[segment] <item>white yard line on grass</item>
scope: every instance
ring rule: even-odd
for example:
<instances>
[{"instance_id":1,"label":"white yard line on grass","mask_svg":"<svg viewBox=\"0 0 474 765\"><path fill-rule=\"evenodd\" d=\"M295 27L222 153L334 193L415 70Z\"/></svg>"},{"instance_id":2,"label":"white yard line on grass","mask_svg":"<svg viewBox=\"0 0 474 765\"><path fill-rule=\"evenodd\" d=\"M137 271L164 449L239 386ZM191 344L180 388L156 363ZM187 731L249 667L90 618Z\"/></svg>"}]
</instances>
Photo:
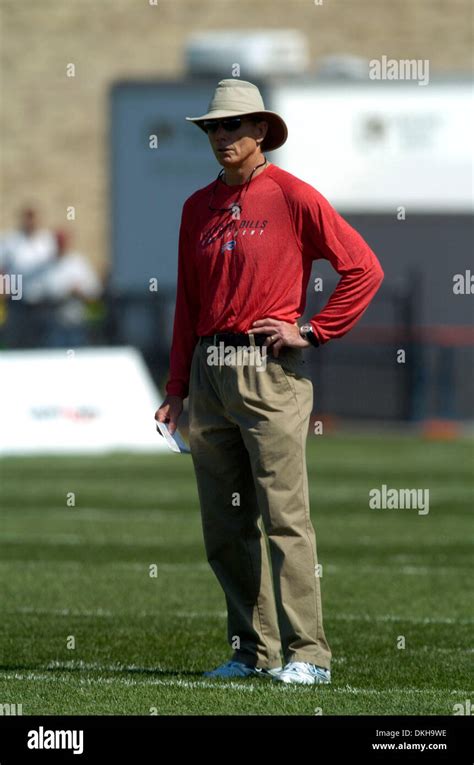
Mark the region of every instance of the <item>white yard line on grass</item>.
<instances>
[{"instance_id":1,"label":"white yard line on grass","mask_svg":"<svg viewBox=\"0 0 474 765\"><path fill-rule=\"evenodd\" d=\"M58 608L54 609L31 607L26 606L13 609L2 609L0 613L16 613L80 617L102 617L106 618L121 617L161 617L187 619L226 618L227 614L225 610L205 611L179 611L173 612L171 608L166 611L114 611L99 608L93 609ZM448 624L469 625L474 623L474 618L457 619L450 617L416 617L407 615L401 616L386 614L371 615L367 614L361 615L341 613L337 614L326 614L326 621L354 621L392 623L407 622L415 624Z\"/></svg>"},{"instance_id":2,"label":"white yard line on grass","mask_svg":"<svg viewBox=\"0 0 474 765\"><path fill-rule=\"evenodd\" d=\"M460 575L471 571L470 567L446 566L399 565L392 563L382 566L358 565L353 563L341 564L334 564L326 563L323 570L328 574L332 574L349 569L355 574L387 574L393 577L393 573L409 576L430 576L434 574ZM160 541L138 540L131 542L126 538L113 539L108 537L101 540L85 538L78 535L64 534L46 538L33 537L27 538L19 534L11 535L5 534L11 539L16 539L25 543L34 543L50 546L57 544L64 544L74 546L98 546L110 544L122 544L128 547L141 547L150 545L169 548L169 542L165 540ZM23 567L54 566L81 568L93 566L90 561L85 562L67 560L35 560L15 561ZM188 562L162 562L157 561L158 568L164 571L187 570L212 572L209 565L206 561ZM123 568L142 571L147 569L149 564L132 561L111 561L98 564L101 568ZM6 560L0 561L0 565L11 567L16 562Z\"/></svg>"},{"instance_id":3,"label":"white yard line on grass","mask_svg":"<svg viewBox=\"0 0 474 765\"><path fill-rule=\"evenodd\" d=\"M395 573L410 576L441 574L460 574L464 572L471 572L471 568L467 567L447 566L437 566L405 565L401 566L394 563L390 563L381 566L369 565L360 565L353 563L345 564L324 564L324 570L328 573L333 573L349 569L354 573L361 574L369 573L382 574L386 573L392 575Z\"/></svg>"},{"instance_id":4,"label":"white yard line on grass","mask_svg":"<svg viewBox=\"0 0 474 765\"><path fill-rule=\"evenodd\" d=\"M215 690L223 686L221 681L217 680L213 683L207 680L202 680L190 681L178 679L162 680L164 679L146 679L140 680L129 678L118 677L106 678L101 677L91 678L71 678L71 676L65 676L60 679L72 681L74 685L107 685L118 684L128 686L167 686L194 689L203 688L207 688ZM57 675L53 674L36 673L31 671L25 674L17 673L0 674L0 679L10 680L48 682L58 683L58 679ZM254 692L257 686L246 683L241 685L230 681L225 683L225 689L237 690L240 692ZM266 680L262 679L260 683L265 684Z\"/></svg>"},{"instance_id":5,"label":"white yard line on grass","mask_svg":"<svg viewBox=\"0 0 474 765\"><path fill-rule=\"evenodd\" d=\"M226 690L230 689L242 692L253 692L257 689L269 687L288 693L288 686L283 686L265 679L260 679L257 685L251 684L247 680L241 684L229 681L216 680L212 682L208 680L199 680L193 681L177 679L137 679L117 677L97 677L91 678L77 677L73 678L69 675L59 677L55 674L29 671L23 673L22 672L0 674L0 679L11 680L58 683L58 680L69 681L74 680L73 685L106 685L119 684L127 686L162 686L198 689L205 688L215 690L221 688ZM438 688L388 688L384 689L358 688L348 685L340 688L327 686L327 690L338 694L379 695L383 696L389 694L400 693L408 695L425 694L436 694L445 693L451 695L465 695L473 692L464 689ZM289 690L301 690L298 688L292 688Z\"/></svg>"},{"instance_id":6,"label":"white yard line on grass","mask_svg":"<svg viewBox=\"0 0 474 765\"><path fill-rule=\"evenodd\" d=\"M125 522L130 524L131 516L133 521L168 521L178 518L187 524L194 520L200 525L200 517L188 511L175 510L171 511L157 510L137 510L125 508L118 510L107 508L102 509L98 508L77 506L73 508L67 507L47 511L41 517L50 520L63 520L70 521L91 519L95 521L112 522ZM21 510L21 517L31 517L38 520L38 509L33 509ZM15 512L18 508L2 507L3 511Z\"/></svg>"},{"instance_id":7,"label":"white yard line on grass","mask_svg":"<svg viewBox=\"0 0 474 765\"><path fill-rule=\"evenodd\" d=\"M52 567L56 568L60 566L64 568L82 569L86 568L89 570L93 565L90 561L84 562L73 560L18 560L14 562L23 569L29 567L34 568L40 566ZM212 574L209 564L202 562L189 563L185 562L179 562L173 563L152 561L157 564L158 571L205 571ZM103 570L108 569L124 568L143 572L144 571L148 572L150 563L146 562L141 563L134 561L109 561L111 562L97 564L97 567ZM1 560L0 566L8 567L12 567L12 561Z\"/></svg>"},{"instance_id":8,"label":"white yard line on grass","mask_svg":"<svg viewBox=\"0 0 474 765\"><path fill-rule=\"evenodd\" d=\"M14 613L78 617L99 617L103 618L126 617L159 617L165 616L169 618L172 616L179 618L226 618L226 611L181 612L165 611L112 611L100 608L94 609L52 608L41 608L25 606L16 608L11 610L0 610L0 613Z\"/></svg>"},{"instance_id":9,"label":"white yard line on grass","mask_svg":"<svg viewBox=\"0 0 474 765\"><path fill-rule=\"evenodd\" d=\"M128 547L147 547L152 546L157 548L162 547L169 549L170 543L168 538L158 539L157 537L140 539L134 538L130 539L130 534L125 534L121 537L104 535L102 538L75 534L54 533L47 536L46 535L24 534L16 532L6 532L2 534L2 541L7 542L19 542L23 544L36 544L45 547L53 547L59 544L75 546L84 546L91 547L117 545L118 544ZM190 536L189 540L183 540L186 541L194 542L195 540ZM179 546L175 540L175 546Z\"/></svg>"},{"instance_id":10,"label":"white yard line on grass","mask_svg":"<svg viewBox=\"0 0 474 765\"><path fill-rule=\"evenodd\" d=\"M474 623L474 618L437 617L417 617L408 615L398 616L399 615L385 614L374 615L366 614L362 615L342 613L338 614L326 614L326 620L329 621L333 620L338 621L393 622L408 622L416 624L453 624L468 625Z\"/></svg>"},{"instance_id":11,"label":"white yard line on grass","mask_svg":"<svg viewBox=\"0 0 474 765\"><path fill-rule=\"evenodd\" d=\"M358 688L347 685L340 688L335 687L331 689L336 693L347 693L365 695L383 695L389 693L405 693L409 695L431 693L440 694L438 693L457 694L468 694L473 692L469 690L441 688L437 689L429 688L394 688L380 689Z\"/></svg>"},{"instance_id":12,"label":"white yard line on grass","mask_svg":"<svg viewBox=\"0 0 474 765\"><path fill-rule=\"evenodd\" d=\"M30 614L46 615L78 617L108 617L108 618L120 615L118 612L112 612L108 610L99 608L87 610L88 609L80 610L67 608L59 609L61 608L52 609L29 607L20 607L14 610L15 613Z\"/></svg>"}]
</instances>

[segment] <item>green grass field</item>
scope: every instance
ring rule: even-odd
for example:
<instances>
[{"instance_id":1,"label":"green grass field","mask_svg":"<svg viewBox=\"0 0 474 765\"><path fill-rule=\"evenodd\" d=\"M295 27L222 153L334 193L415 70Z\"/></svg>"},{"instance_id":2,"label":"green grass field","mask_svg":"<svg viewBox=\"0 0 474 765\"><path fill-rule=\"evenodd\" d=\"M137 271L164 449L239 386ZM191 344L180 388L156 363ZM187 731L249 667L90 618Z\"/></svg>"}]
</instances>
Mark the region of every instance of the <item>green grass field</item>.
<instances>
[{"instance_id":1,"label":"green grass field","mask_svg":"<svg viewBox=\"0 0 474 765\"><path fill-rule=\"evenodd\" d=\"M317 535L326 633L333 652L333 684L325 687L288 687L257 679L228 682L207 680L200 674L228 657L223 595L205 558L192 460L186 455L5 459L1 465L1 620L0 703L23 704L23 714L223 715L363 715L452 715L454 706L472 699L473 620L472 597L472 444L468 441L440 443L399 436L374 437L328 436L309 439L308 460L313 520ZM430 514L420 516L416 510L372 510L368 504L369 491L384 484L394 488L429 488ZM68 492L75 492L75 507L66 506ZM148 576L151 564L157 564L157 577Z\"/></svg>"}]
</instances>

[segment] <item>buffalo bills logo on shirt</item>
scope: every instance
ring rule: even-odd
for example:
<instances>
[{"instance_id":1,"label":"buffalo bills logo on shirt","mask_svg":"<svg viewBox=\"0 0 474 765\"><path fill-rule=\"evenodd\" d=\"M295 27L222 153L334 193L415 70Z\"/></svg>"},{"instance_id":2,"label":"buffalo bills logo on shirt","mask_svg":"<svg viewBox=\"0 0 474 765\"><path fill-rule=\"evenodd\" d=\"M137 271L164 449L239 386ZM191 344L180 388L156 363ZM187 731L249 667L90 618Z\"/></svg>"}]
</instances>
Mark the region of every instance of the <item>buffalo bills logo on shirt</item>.
<instances>
[{"instance_id":1,"label":"buffalo bills logo on shirt","mask_svg":"<svg viewBox=\"0 0 474 765\"><path fill-rule=\"evenodd\" d=\"M215 224L201 234L200 241L201 247L206 247L210 245L215 241L219 239L222 239L226 232L230 228L234 228L234 221L230 220L223 224L219 222Z\"/></svg>"},{"instance_id":2,"label":"buffalo bills logo on shirt","mask_svg":"<svg viewBox=\"0 0 474 765\"><path fill-rule=\"evenodd\" d=\"M211 227L201 233L200 238L200 244L202 248L206 248L218 240L222 240L225 235L232 235L233 238L222 244L221 243L220 252L233 251L236 247L237 237L242 236L253 236L255 235L262 236L268 224L268 220L256 220L252 219L244 220L239 219L235 220L232 219L223 223L221 222L211 225Z\"/></svg>"},{"instance_id":3,"label":"buffalo bills logo on shirt","mask_svg":"<svg viewBox=\"0 0 474 765\"><path fill-rule=\"evenodd\" d=\"M234 250L234 249L236 245L236 241L237 240L233 239L224 243L221 247L221 253Z\"/></svg>"}]
</instances>

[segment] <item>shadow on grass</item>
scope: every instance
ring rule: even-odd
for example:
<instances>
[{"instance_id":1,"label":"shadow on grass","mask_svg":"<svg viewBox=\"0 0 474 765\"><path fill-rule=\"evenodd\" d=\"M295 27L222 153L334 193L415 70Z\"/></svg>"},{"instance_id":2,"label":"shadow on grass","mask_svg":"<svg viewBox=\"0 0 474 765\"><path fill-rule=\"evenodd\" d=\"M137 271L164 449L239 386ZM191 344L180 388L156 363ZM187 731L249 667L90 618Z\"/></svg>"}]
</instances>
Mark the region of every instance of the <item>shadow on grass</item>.
<instances>
[{"instance_id":1,"label":"shadow on grass","mask_svg":"<svg viewBox=\"0 0 474 765\"><path fill-rule=\"evenodd\" d=\"M48 665L2 664L0 667L0 672L42 672L64 674L87 674L100 672L111 676L118 675L146 675L150 677L181 677L186 676L196 678L202 677L202 671L194 671L170 669L147 667L133 667L106 665L94 666L94 664L82 666L68 666L65 664L52 667Z\"/></svg>"}]
</instances>

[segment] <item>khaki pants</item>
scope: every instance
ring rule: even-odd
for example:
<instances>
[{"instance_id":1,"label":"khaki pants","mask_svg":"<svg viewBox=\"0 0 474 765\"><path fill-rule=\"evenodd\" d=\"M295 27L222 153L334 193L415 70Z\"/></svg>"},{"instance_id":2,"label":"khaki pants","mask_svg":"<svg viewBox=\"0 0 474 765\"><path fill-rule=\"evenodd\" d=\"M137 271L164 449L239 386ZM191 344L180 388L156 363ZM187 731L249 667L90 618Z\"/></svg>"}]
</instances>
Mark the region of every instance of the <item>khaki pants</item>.
<instances>
[{"instance_id":1,"label":"khaki pants","mask_svg":"<svg viewBox=\"0 0 474 765\"><path fill-rule=\"evenodd\" d=\"M228 615L227 638L233 650L233 659L260 667L271 668L281 665L281 652L285 661L304 661L329 669L331 654L323 629L320 582L317 572L316 540L310 517L305 447L313 396L312 384L306 372L301 349L284 348L277 359L269 351L260 368L254 364L210 365L207 349L214 341L200 340L195 348L191 369L189 398L190 442L201 508L204 541L208 560L225 594Z\"/></svg>"}]
</instances>

